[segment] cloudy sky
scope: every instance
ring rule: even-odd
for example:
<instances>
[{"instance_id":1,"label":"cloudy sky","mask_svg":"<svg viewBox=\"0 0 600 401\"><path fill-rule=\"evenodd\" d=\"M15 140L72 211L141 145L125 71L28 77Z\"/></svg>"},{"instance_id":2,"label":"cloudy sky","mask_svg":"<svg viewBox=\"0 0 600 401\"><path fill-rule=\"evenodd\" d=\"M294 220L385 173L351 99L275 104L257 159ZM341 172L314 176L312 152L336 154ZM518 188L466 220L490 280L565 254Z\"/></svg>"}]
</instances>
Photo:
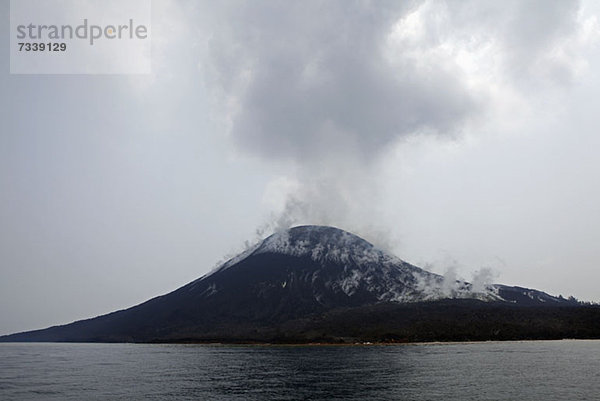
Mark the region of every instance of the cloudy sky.
<instances>
[{"instance_id":1,"label":"cloudy sky","mask_svg":"<svg viewBox=\"0 0 600 401\"><path fill-rule=\"evenodd\" d=\"M245 246L275 230L298 224L329 224L355 232L409 262L441 274L451 272L467 280L483 272L495 282L525 286L600 302L600 158L599 106L600 83L600 6L594 1L247 1L208 2L157 0L152 3L152 75L9 75L9 0L0 1L1 26L0 124L0 334L50 326L128 307L196 279Z\"/></svg>"}]
</instances>

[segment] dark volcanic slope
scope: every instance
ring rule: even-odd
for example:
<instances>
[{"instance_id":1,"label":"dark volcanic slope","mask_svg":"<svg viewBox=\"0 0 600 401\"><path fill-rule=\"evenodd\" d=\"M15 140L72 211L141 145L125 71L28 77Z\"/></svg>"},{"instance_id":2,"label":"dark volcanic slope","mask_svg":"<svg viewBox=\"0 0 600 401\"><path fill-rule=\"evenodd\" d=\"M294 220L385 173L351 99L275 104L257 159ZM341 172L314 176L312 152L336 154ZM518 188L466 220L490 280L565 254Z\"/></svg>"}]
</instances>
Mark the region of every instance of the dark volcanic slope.
<instances>
[{"instance_id":1,"label":"dark volcanic slope","mask_svg":"<svg viewBox=\"0 0 600 401\"><path fill-rule=\"evenodd\" d=\"M406 316L427 318L427 313L417 312L422 304L434 316L435 305L447 305L448 300L471 300L466 304L475 309L497 305L512 308L519 305L536 306L561 306L574 304L535 290L497 285L476 288L466 282L448 282L441 276L424 271L378 249L368 242L352 234L332 227L302 226L275 234L201 278L169 294L155 298L132 308L91 319L42 330L0 337L0 341L126 341L243 340L272 341L285 333L284 337L308 340L318 334L318 338L327 337L327 328L331 324L331 311L343 311L346 322L366 310L371 310L375 317L384 311L382 324L386 327L386 309L379 306L402 307Z\"/></svg>"}]
</instances>

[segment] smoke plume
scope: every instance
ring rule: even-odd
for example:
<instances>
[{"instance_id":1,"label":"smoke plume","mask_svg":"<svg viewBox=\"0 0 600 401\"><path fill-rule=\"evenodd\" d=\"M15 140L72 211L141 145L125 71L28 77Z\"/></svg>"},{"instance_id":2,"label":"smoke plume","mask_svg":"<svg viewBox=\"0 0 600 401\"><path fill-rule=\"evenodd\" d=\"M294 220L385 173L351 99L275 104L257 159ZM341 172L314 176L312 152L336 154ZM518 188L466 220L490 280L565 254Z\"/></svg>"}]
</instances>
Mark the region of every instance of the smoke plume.
<instances>
[{"instance_id":1,"label":"smoke plume","mask_svg":"<svg viewBox=\"0 0 600 401\"><path fill-rule=\"evenodd\" d=\"M406 138L427 134L454 141L466 130L476 132L479 124L495 115L507 98L522 97L541 79L562 84L572 79L580 65L574 53L580 28L577 2L553 1L464 2L444 1L318 1L284 2L265 1L226 3L216 12L226 15L229 24L212 27L208 48L210 67L205 69L219 84L214 90L225 113L229 134L237 150L283 168L282 176L295 185L273 189L285 192L287 200L274 209L273 220L265 225L267 231L304 223L336 225L382 241L389 224L378 211L381 186L390 185L378 179L381 161Z\"/></svg>"}]
</instances>

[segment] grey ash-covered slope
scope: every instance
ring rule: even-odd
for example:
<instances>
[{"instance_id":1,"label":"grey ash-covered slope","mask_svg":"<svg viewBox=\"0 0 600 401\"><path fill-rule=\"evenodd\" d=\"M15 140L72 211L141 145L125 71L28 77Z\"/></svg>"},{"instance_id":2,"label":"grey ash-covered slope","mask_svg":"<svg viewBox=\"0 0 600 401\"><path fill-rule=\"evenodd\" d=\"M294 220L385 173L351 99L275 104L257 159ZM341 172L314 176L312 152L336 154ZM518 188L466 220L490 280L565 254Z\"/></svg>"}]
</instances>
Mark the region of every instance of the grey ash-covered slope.
<instances>
[{"instance_id":1,"label":"grey ash-covered slope","mask_svg":"<svg viewBox=\"0 0 600 401\"><path fill-rule=\"evenodd\" d=\"M442 276L425 271L379 249L358 236L336 228L320 226L301 226L274 234L260 243L227 262L213 272L190 284L192 290L198 288L205 297L218 297L219 293L230 299L236 294L244 293L250 300L261 299L294 300L309 304L315 308L324 307L354 306L382 302L417 302L453 298L465 298L489 301L502 301L522 303L559 303L565 301L536 290L498 285L488 285L477 288L466 282L456 281L450 282ZM232 290L231 284L236 282L242 285Z\"/></svg>"},{"instance_id":2,"label":"grey ash-covered slope","mask_svg":"<svg viewBox=\"0 0 600 401\"><path fill-rule=\"evenodd\" d=\"M137 306L95 318L41 330L0 337L0 341L199 341L210 339L272 340L275 332L290 331L294 336L304 339L300 333L311 332L310 322L322 322L338 310L350 315L345 321L352 320L352 310L363 311L383 305L425 305L430 308L437 303L450 300L474 302L478 305L569 305L569 301L535 290L497 285L488 285L478 289L466 282L449 282L441 276L425 271L383 251L357 236L337 228L318 226L301 226L274 234L201 278L166 295L157 297ZM328 336L321 329L319 336Z\"/></svg>"}]
</instances>

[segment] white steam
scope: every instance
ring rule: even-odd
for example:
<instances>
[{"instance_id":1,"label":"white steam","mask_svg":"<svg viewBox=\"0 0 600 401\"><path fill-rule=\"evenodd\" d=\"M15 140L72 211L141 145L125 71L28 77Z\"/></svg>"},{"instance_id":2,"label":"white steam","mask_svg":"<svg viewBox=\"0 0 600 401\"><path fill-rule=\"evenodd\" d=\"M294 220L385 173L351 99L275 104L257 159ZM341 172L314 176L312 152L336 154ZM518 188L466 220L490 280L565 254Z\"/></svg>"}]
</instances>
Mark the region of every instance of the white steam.
<instances>
[{"instance_id":1,"label":"white steam","mask_svg":"<svg viewBox=\"0 0 600 401\"><path fill-rule=\"evenodd\" d=\"M476 132L481 122L499 114L507 121L516 110L505 105L514 103L524 110L530 93L535 93L541 80L561 86L572 82L586 65L579 52L585 44L587 22L579 13L579 3L563 1L448 2L438 1L308 1L298 2L252 2L211 4L214 21L207 44L208 63L201 68L217 86L210 87L225 116L230 136L237 150L274 164L283 171L271 189L279 200L277 204L267 199L274 215L258 232L259 236L299 224L317 224L337 226L360 234L384 247L391 241L387 235L390 230L398 231L379 209L383 186L394 185L380 180L380 165L389 151L411 136L426 135L455 140L465 131Z\"/></svg>"}]
</instances>

